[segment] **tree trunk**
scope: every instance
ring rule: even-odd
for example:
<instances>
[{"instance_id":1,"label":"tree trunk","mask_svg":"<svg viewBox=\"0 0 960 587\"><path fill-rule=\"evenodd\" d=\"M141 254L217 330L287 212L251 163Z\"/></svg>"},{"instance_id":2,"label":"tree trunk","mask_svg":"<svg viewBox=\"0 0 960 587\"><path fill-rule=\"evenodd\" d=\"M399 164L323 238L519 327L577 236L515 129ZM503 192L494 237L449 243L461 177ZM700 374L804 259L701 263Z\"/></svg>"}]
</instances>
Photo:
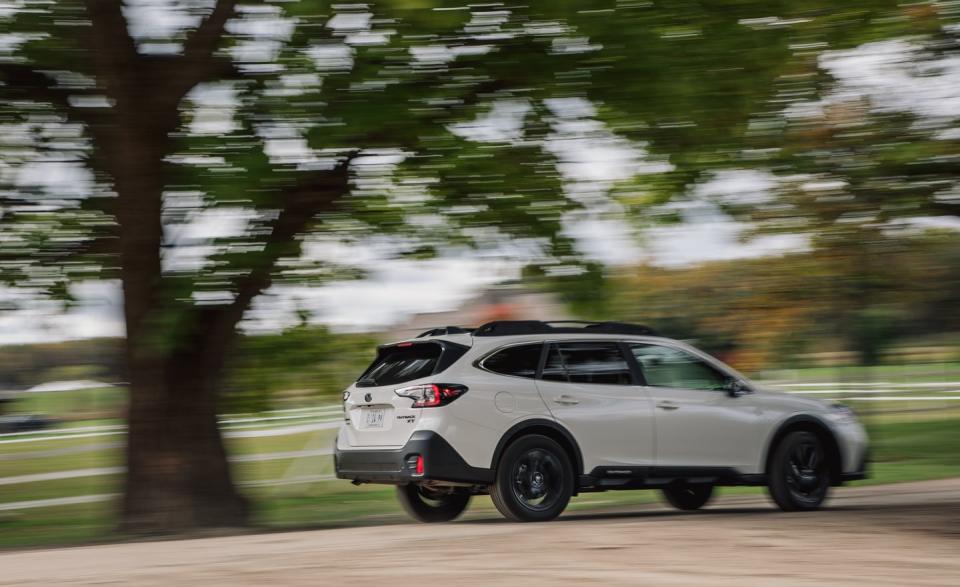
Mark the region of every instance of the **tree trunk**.
<instances>
[{"instance_id":1,"label":"tree trunk","mask_svg":"<svg viewBox=\"0 0 960 587\"><path fill-rule=\"evenodd\" d=\"M217 420L217 394L225 359L242 312L213 314L181 305L165 290L160 257L163 241L161 209L164 180L164 156L170 150L168 134L177 124L176 112L145 108L121 118L123 134L117 138L118 148L111 153L112 170L118 197L117 213L120 227L121 278L123 283L126 332L126 363L130 387L126 460L127 474L121 511L120 529L130 532L168 532L200 527L243 525L247 517L247 503L234 487Z\"/></svg>"},{"instance_id":2,"label":"tree trunk","mask_svg":"<svg viewBox=\"0 0 960 587\"><path fill-rule=\"evenodd\" d=\"M165 290L160 258L162 243L161 207L163 183L162 168L167 129L149 127L143 136L129 130L123 155L117 154L112 172L119 197L118 212L126 328L126 362L131 389L128 427L127 474L122 510L121 529L135 532L174 531L200 527L241 525L247 521L247 503L234 486L217 421L218 392L226 358L237 336L236 327L254 298L268 288L276 261L299 250L296 238L318 212L331 209L349 187L348 160L332 170L322 172L277 194L282 206L262 249L247 273L234 281L235 297L231 303L220 306L197 307L178 302ZM125 128L143 128L140 121L131 121Z\"/></svg>"},{"instance_id":3,"label":"tree trunk","mask_svg":"<svg viewBox=\"0 0 960 587\"><path fill-rule=\"evenodd\" d=\"M232 333L212 341L201 332L196 332L182 349L175 350L166 360L153 365L145 364L136 365L132 372L127 452L127 474L122 511L121 530L133 532L178 531L201 527L241 526L247 522L248 503L235 487L217 420L218 386Z\"/></svg>"},{"instance_id":4,"label":"tree trunk","mask_svg":"<svg viewBox=\"0 0 960 587\"><path fill-rule=\"evenodd\" d=\"M86 0L86 9L91 25L88 38L99 84L115 104L107 115L90 127L104 171L111 177L117 195L115 209L119 231L119 262L124 301L126 370L130 385L125 492L122 503L120 528L127 531L173 531L206 526L234 526L246 522L247 503L234 487L217 420L217 393L225 358L236 335L235 328L249 304L249 300L268 284L267 276L256 280L231 307L214 311L192 309L178 302L165 288L161 259L163 243L162 211L165 160L172 150L171 134L180 126L180 102L190 89L213 76L220 63L214 56L226 22L234 12L236 0L217 0L210 14L187 36L181 56L141 55L128 29L121 2L113 0ZM269 266L260 272L268 276Z\"/></svg>"}]
</instances>

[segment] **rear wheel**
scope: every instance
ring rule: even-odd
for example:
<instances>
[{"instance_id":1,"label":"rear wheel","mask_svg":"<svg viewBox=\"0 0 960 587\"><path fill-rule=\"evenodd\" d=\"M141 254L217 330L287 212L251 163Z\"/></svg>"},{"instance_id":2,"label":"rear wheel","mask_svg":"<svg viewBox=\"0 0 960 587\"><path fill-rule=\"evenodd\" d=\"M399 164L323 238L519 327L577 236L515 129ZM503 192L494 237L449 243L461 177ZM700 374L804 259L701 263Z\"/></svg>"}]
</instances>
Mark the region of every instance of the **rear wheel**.
<instances>
[{"instance_id":1,"label":"rear wheel","mask_svg":"<svg viewBox=\"0 0 960 587\"><path fill-rule=\"evenodd\" d=\"M466 508L470 499L470 494L456 492L452 489L448 491L427 488L416 484L410 484L397 487L397 497L403 508L411 517L421 522L443 522L450 521L458 517Z\"/></svg>"},{"instance_id":2,"label":"rear wheel","mask_svg":"<svg viewBox=\"0 0 960 587\"><path fill-rule=\"evenodd\" d=\"M662 492L667 502L674 507L681 510L697 510L706 504L712 496L713 490L713 484L692 484L684 482L679 482L663 488Z\"/></svg>"},{"instance_id":3,"label":"rear wheel","mask_svg":"<svg viewBox=\"0 0 960 587\"><path fill-rule=\"evenodd\" d=\"M497 468L495 483L491 490L491 499L499 511L508 519L525 522L546 521L556 518L565 509L574 491L574 471L569 458L564 450L556 441L541 435L523 436L511 444L504 453Z\"/></svg>"},{"instance_id":4,"label":"rear wheel","mask_svg":"<svg viewBox=\"0 0 960 587\"><path fill-rule=\"evenodd\" d=\"M806 431L796 431L788 434L776 448L771 463L768 482L770 495L778 506L785 511L806 511L818 509L826 498L831 484L830 472L823 443L814 433Z\"/></svg>"}]
</instances>

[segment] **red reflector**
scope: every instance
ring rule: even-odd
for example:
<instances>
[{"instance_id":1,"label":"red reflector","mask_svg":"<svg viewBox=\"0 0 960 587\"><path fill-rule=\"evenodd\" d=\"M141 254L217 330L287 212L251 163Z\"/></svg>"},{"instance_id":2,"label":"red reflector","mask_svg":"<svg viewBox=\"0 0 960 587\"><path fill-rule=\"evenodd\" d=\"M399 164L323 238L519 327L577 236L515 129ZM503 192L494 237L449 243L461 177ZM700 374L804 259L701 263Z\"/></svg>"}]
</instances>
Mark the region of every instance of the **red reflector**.
<instances>
[{"instance_id":1,"label":"red reflector","mask_svg":"<svg viewBox=\"0 0 960 587\"><path fill-rule=\"evenodd\" d=\"M422 455L418 455L417 458L415 472L418 475L424 475L424 459Z\"/></svg>"},{"instance_id":2,"label":"red reflector","mask_svg":"<svg viewBox=\"0 0 960 587\"><path fill-rule=\"evenodd\" d=\"M402 342L404 343L399 343L394 346L398 347L409 347L413 345L415 343L409 342Z\"/></svg>"}]
</instances>

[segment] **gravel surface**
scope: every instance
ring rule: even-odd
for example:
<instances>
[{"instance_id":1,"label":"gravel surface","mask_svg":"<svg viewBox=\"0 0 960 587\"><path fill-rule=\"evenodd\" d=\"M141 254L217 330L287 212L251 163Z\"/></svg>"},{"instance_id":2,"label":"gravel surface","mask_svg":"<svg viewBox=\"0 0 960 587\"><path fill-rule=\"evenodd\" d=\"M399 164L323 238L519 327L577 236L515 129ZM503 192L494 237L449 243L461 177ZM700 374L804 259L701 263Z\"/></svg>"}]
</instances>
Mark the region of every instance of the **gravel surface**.
<instances>
[{"instance_id":1,"label":"gravel surface","mask_svg":"<svg viewBox=\"0 0 960 587\"><path fill-rule=\"evenodd\" d=\"M0 555L0 586L103 585L301 586L334 585L615 585L752 586L843 585L960 586L960 478L938 481L836 490L827 510L813 513L781 513L761 498L723 497L701 512L681 513L658 506L638 506L628 511L576 512L548 524L512 524L489 516L443 525L406 524L259 534L14 552Z\"/></svg>"}]
</instances>

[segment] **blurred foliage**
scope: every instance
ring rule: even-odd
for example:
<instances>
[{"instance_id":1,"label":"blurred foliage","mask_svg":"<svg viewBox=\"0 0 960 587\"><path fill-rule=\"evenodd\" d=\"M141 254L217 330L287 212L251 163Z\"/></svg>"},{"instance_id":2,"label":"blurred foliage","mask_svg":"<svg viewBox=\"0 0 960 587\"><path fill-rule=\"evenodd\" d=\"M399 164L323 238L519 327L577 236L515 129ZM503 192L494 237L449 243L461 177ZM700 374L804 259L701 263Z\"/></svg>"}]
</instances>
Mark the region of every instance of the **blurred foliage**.
<instances>
[{"instance_id":1,"label":"blurred foliage","mask_svg":"<svg viewBox=\"0 0 960 587\"><path fill-rule=\"evenodd\" d=\"M572 212L605 199L603 193L568 193L564 154L554 144L571 139L602 140L609 131L644 152L655 170L642 170L613 187L617 210L641 225L680 218L669 202L691 197L690 189L722 169L760 169L779 181L768 200L722 197L715 204L751 225L754 234L787 233L808 235L814 253L783 273L830 278L831 325L869 360L875 340L887 338L886 292L890 290L887 257L902 254L911 218L956 214L957 141L952 117L922 118L908 108L889 109L845 87L828 65L831 54L893 39L907 39L909 70L915 77L937 75L958 50L954 3L902 3L891 0L795 3L767 0L648 2L622 0L572 0L474 5L386 0L363 6L318 1L247 3L179 3L168 8L177 19L152 25L134 2L121 14L115 1L19 1L0 15L9 40L0 56L0 207L0 277L6 284L69 300L69 280L124 277L144 288L150 334L172 349L195 334L211 307L229 306L280 282L316 283L362 276L365 268L343 258L323 257L324 246L387 238L393 255L423 258L460 246L499 249L532 239L540 253L528 276L547 276L579 315L612 314L603 266L582 260L562 225ZM122 255L119 244L162 221L162 274L134 273L154 260ZM233 234L191 234L198 220L217 215L240 222ZM312 222L270 241L284 212L298 205ZM43 164L67 165L81 181L57 184L44 181ZM771 324L798 322L813 310L798 307L769 319ZM319 190L332 192L307 206L297 199ZM696 308L685 304L670 321L681 321ZM303 257L304 243L320 251ZM336 174L341 165L349 168L347 180Z\"/></svg>"},{"instance_id":2,"label":"blurred foliage","mask_svg":"<svg viewBox=\"0 0 960 587\"><path fill-rule=\"evenodd\" d=\"M200 242L215 252L209 263L167 263L163 302L179 312L200 293L215 296L257 262L257 248L289 192L345 157L381 153L398 155L402 162L358 171L350 197L322 211L322 230L348 240L364 239L371 233L405 232L398 252L422 254L448 242L488 246L509 237L557 238L562 215L583 203L563 198L559 174L543 139L556 134L558 98L589 99L594 114L579 117L581 124L595 119L668 160L672 172L624 198L644 205L677 195L699 172L731 164L751 118L767 103L776 82L795 59L791 43L814 34L832 47L853 45L886 34L911 32L911 26L893 17L903 9L888 0L802 3L756 0L657 3L607 0L460 5L437 2L382 1L368 6L309 1L237 5L237 17L227 25L222 50L199 65L175 51L202 42L202 34L139 23L133 40L90 18L89 10L110 11L111 2L21 1L1 19L18 40L1 60L0 120L5 127L2 229L6 235L0 274L7 283L68 295L64 279L117 275L115 215L126 199L116 179L126 173L124 157L163 159L162 184L140 187L164 191L164 220L172 234L204 208L245 209L254 216L242 234ZM66 195L40 182L11 181L20 169L48 153L94 172L90 185ZM512 101L527 108L517 132L471 141L451 131L454 124L474 124L500 104ZM274 274L300 281L353 275L322 260ZM207 15L204 4L184 2L176 8L186 22ZM179 122L162 120L170 100L179 103ZM129 153L118 150L117 128L130 134ZM283 252L289 265L300 249L291 242ZM425 232L420 222L431 215L440 218ZM170 134L169 141L148 138L153 131ZM165 243L173 249L190 247L182 241ZM105 56L97 43L111 43ZM109 72L129 76L116 82Z\"/></svg>"},{"instance_id":3,"label":"blurred foliage","mask_svg":"<svg viewBox=\"0 0 960 587\"><path fill-rule=\"evenodd\" d=\"M375 356L378 339L367 334L333 334L323 327L300 325L276 334L241 336L229 359L230 374L225 382L221 412L251 412L339 400L339 393L361 373ZM62 343L6 346L0 347L0 391L20 391L42 383L91 379L113 384L125 384L122 368L122 341L117 339L90 339ZM50 396L47 403L56 401L70 392L49 392L35 395ZM83 405L84 411L91 412L91 405Z\"/></svg>"},{"instance_id":4,"label":"blurred foliage","mask_svg":"<svg viewBox=\"0 0 960 587\"><path fill-rule=\"evenodd\" d=\"M745 371L803 365L801 354L829 351L854 351L862 364L876 364L882 350L900 341L935 334L960 331L960 315L955 311L960 302L960 238L953 232L943 232L899 242L899 249L888 251L870 272L872 301L868 306L856 294L859 284L850 282L852 272L847 258L816 252L743 260L715 262L689 268L667 268L645 265L618 273L611 278L609 306L611 317L650 324L665 336L689 340Z\"/></svg>"},{"instance_id":5,"label":"blurred foliage","mask_svg":"<svg viewBox=\"0 0 960 587\"><path fill-rule=\"evenodd\" d=\"M0 391L25 389L40 384L56 381L87 379L97 380L112 384L124 381L122 370L122 341L115 339L89 339L59 343L0 346Z\"/></svg>"},{"instance_id":6,"label":"blurred foliage","mask_svg":"<svg viewBox=\"0 0 960 587\"><path fill-rule=\"evenodd\" d=\"M933 5L904 5L901 22L912 25L910 31L932 33L926 36L898 38L863 45L854 50L799 54L792 74L778 79L776 109L758 114L751 124L747 146L764 150L753 159L753 166L770 168L782 178L774 199L768 201L738 202L734 196L723 203L757 223L760 231L807 233L814 247L867 255L871 244L884 241L907 228L904 221L920 217L957 216L960 211L956 194L960 140L955 133L958 111L947 104L957 96L934 86L952 83L951 66L960 56L960 29L944 4L942 13ZM915 88L896 88L897 83L917 84ZM938 101L944 102L943 108L935 108Z\"/></svg>"},{"instance_id":7,"label":"blurred foliage","mask_svg":"<svg viewBox=\"0 0 960 587\"><path fill-rule=\"evenodd\" d=\"M309 404L316 402L327 403L340 400L339 394L362 373L376 355L377 340L369 335L332 334L324 328L300 326L279 334L242 337L232 357L228 377L225 382L222 411L234 413L250 412Z\"/></svg>"}]
</instances>

